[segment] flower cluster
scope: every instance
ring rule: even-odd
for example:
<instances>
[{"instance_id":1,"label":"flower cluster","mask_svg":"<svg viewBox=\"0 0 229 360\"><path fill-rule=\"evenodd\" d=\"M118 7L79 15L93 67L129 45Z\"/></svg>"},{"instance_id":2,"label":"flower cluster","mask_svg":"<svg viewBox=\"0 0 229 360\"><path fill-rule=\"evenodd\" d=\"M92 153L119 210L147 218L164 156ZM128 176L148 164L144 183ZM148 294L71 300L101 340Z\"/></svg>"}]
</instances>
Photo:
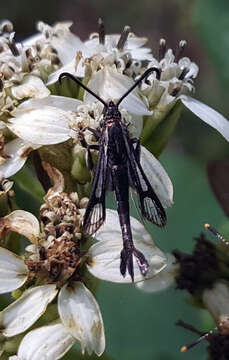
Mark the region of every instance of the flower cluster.
<instances>
[{"instance_id":1,"label":"flower cluster","mask_svg":"<svg viewBox=\"0 0 229 360\"><path fill-rule=\"evenodd\" d=\"M223 360L228 352L229 336L229 310L228 303L229 299L228 264L228 247L229 243L214 229L208 224L204 225L220 239L215 243L209 241L203 233L196 239L196 244L192 254L185 254L178 250L172 251L175 258L173 265L174 271L171 277L171 271L167 268L157 275L159 278L164 272L164 277L166 281L166 285L175 284L177 289L188 291L192 298L192 303L196 304L200 307L207 310L212 316L217 327L207 333L203 333L197 330L192 326L182 321L178 321L177 325L189 330L199 335L197 340L190 344L181 348L182 352L186 351L196 345L202 340L207 340L209 344L208 349L209 359L214 360Z\"/></svg>"},{"instance_id":2,"label":"flower cluster","mask_svg":"<svg viewBox=\"0 0 229 360\"><path fill-rule=\"evenodd\" d=\"M128 274L124 279L119 272L119 259L122 246L121 230L113 230L118 220L116 212L112 210L108 211L106 225L96 233L97 243L91 246L82 236L80 225L87 199L78 199L77 193L64 193L64 180L62 174L56 169L45 163L46 170L55 185L48 190L40 209L40 215L42 231L40 231L39 222L35 216L23 210L16 210L1 219L0 224L0 230L1 238L12 231L27 237L31 244L26 247L23 257L18 256L5 248L0 247L0 294L12 291L16 300L1 312L0 326L3 337L1 341L1 348L2 354L10 341L12 350L17 342L14 337L24 332L36 322L47 309L49 313L48 324L45 316L41 322L42 326L30 331L23 339L18 350L18 359L31 359L35 353L41 357L58 358L66 353L76 340L81 342L82 353L86 350L90 354L94 351L98 356L103 353L105 346L105 340L102 316L95 298L85 284L90 284L89 273L100 279L115 282L128 283L132 281ZM155 246L151 238L142 225L132 217L131 223L135 240L137 245L149 262L150 269L146 277L142 276L136 263L135 270L135 282L148 282L167 265L167 259L164 253ZM58 295L57 302L53 303ZM50 315L52 319L50 324Z\"/></svg>"},{"instance_id":3,"label":"flower cluster","mask_svg":"<svg viewBox=\"0 0 229 360\"><path fill-rule=\"evenodd\" d=\"M58 78L65 71L76 77L93 92L106 102L110 100L117 102L134 84L147 69L153 67L158 69L157 74L152 73L121 102L120 109L123 123L127 124L130 138L142 138L145 145L149 145L161 124L171 123L171 116L175 124L179 117L182 104L218 131L229 141L229 123L223 116L190 96L194 89L194 80L198 73L198 66L183 54L186 42L180 41L178 54L167 48L165 40L161 39L159 45L159 59L155 58L150 49L145 46L147 39L136 37L126 25L120 35L106 35L103 22L99 19L99 29L85 43L70 31L71 23L58 23L52 26L39 22L37 26L38 33L20 43L16 42L12 24L5 20L0 27L0 242L0 293L11 292L15 300L0 313L1 338L0 343L0 354L7 353L17 360L39 358L60 359L76 341L80 342L82 351L101 355L106 347L102 316L94 295L98 279L121 283L132 283L129 273L123 278L120 273L120 254L123 243L117 212L107 209L105 223L94 236L96 243L82 233L82 222L91 189L91 180L85 144L99 146L95 134L103 117L103 106L93 95L65 79L59 85ZM149 263L149 270L144 278L134 258L134 281L137 288L150 292L161 290L172 283L179 270L173 255L164 254L154 243L142 224L131 217L131 227L134 242ZM23 172L26 167L38 178L45 191L39 219L29 212L18 209L12 189L13 183L7 179L19 171ZM164 208L170 207L173 203L173 188L170 178L160 163L145 147L141 145L140 163L151 185ZM160 132L158 153L164 148L172 132ZM31 242L21 253L18 244L21 234ZM97 150L92 150L93 163L97 161Z\"/></svg>"}]
</instances>

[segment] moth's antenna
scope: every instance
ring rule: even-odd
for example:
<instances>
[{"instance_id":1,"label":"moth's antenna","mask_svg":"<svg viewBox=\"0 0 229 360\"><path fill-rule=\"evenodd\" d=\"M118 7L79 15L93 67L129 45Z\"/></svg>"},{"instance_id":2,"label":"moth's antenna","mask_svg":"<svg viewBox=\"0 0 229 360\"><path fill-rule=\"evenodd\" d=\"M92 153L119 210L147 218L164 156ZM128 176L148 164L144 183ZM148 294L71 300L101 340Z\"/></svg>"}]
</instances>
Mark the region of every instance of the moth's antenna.
<instances>
[{"instance_id":1,"label":"moth's antenna","mask_svg":"<svg viewBox=\"0 0 229 360\"><path fill-rule=\"evenodd\" d=\"M157 79L160 79L161 71L159 68L153 67L145 71L145 72L131 87L125 94L121 97L116 105L119 106L120 104L127 95L134 90L135 86L136 88L142 80L147 77L153 72L154 72L155 70Z\"/></svg>"},{"instance_id":2,"label":"moth's antenna","mask_svg":"<svg viewBox=\"0 0 229 360\"><path fill-rule=\"evenodd\" d=\"M85 90L95 97L98 100L106 107L107 107L107 103L91 90L79 80L74 76L70 73L66 72L62 72L64 73L60 74L59 79L58 79L61 85L62 78L65 77L69 78L75 82Z\"/></svg>"}]
</instances>

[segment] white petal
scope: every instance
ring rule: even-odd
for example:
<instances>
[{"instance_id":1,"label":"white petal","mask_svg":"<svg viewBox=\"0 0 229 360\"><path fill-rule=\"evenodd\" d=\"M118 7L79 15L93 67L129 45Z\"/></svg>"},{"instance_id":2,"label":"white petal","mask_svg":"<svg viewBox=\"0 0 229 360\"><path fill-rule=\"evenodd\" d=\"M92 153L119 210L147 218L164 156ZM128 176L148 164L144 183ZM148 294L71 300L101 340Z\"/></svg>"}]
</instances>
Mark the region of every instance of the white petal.
<instances>
[{"instance_id":1,"label":"white petal","mask_svg":"<svg viewBox=\"0 0 229 360\"><path fill-rule=\"evenodd\" d=\"M59 69L49 75L48 80L46 84L47 86L53 84L58 81L60 74L64 73L62 72L67 72L72 74L76 76L77 75L78 77L78 74L76 74L76 61L74 57L70 62L63 66Z\"/></svg>"},{"instance_id":2,"label":"white petal","mask_svg":"<svg viewBox=\"0 0 229 360\"><path fill-rule=\"evenodd\" d=\"M4 248L0 247L0 293L2 294L3 293L10 292L22 286L27 279L28 273L28 269L23 260L18 256L12 252Z\"/></svg>"},{"instance_id":3,"label":"white petal","mask_svg":"<svg viewBox=\"0 0 229 360\"><path fill-rule=\"evenodd\" d=\"M0 313L0 322L1 332L4 336L9 337L16 335L25 331L37 321L40 316L44 313L46 309L48 304L53 300L57 293L56 286L54 285L45 285L27 289L22 295L22 296L7 307Z\"/></svg>"},{"instance_id":4,"label":"white petal","mask_svg":"<svg viewBox=\"0 0 229 360\"><path fill-rule=\"evenodd\" d=\"M218 326L221 331L221 333L226 330L226 334L228 334L228 324L227 327L229 315L229 289L228 284L223 282L222 280L217 280L219 281L215 282L213 287L205 290L203 292L202 299L205 306L213 317Z\"/></svg>"},{"instance_id":5,"label":"white petal","mask_svg":"<svg viewBox=\"0 0 229 360\"><path fill-rule=\"evenodd\" d=\"M50 92L41 79L35 76L29 75L24 78L22 84L15 86L11 87L11 91L13 96L17 99L20 100L24 98L34 98L34 97L38 98L42 98L47 97L50 93Z\"/></svg>"},{"instance_id":6,"label":"white petal","mask_svg":"<svg viewBox=\"0 0 229 360\"><path fill-rule=\"evenodd\" d=\"M32 110L40 108L46 106L57 107L55 108L61 109L67 111L76 111L78 106L82 105L82 101L73 98L62 96L52 95L50 95L45 98L41 99L30 99L21 103L13 113L14 116L17 116L17 114L20 114L21 110Z\"/></svg>"},{"instance_id":7,"label":"white petal","mask_svg":"<svg viewBox=\"0 0 229 360\"><path fill-rule=\"evenodd\" d=\"M33 45L35 45L38 40L38 42L42 40L43 40L43 35L39 33L32 35L24 40L22 42L23 47L27 49L28 48L29 48Z\"/></svg>"},{"instance_id":8,"label":"white petal","mask_svg":"<svg viewBox=\"0 0 229 360\"><path fill-rule=\"evenodd\" d=\"M103 322L99 307L94 297L88 289L80 282L75 282L69 286L66 285L62 288L58 297L58 310L62 321L64 325L72 335L81 342L82 352L84 354L85 348L90 356L93 351L99 356L104 352L105 346L105 339Z\"/></svg>"},{"instance_id":9,"label":"white petal","mask_svg":"<svg viewBox=\"0 0 229 360\"><path fill-rule=\"evenodd\" d=\"M175 277L177 272L178 272L179 267L176 263L175 265L176 260L174 256L171 254L167 254L167 258L168 264L160 273L156 274L153 278L140 282L136 283L136 287L145 292L150 292L148 293L157 292L163 290L167 288L171 285L175 283Z\"/></svg>"},{"instance_id":10,"label":"white petal","mask_svg":"<svg viewBox=\"0 0 229 360\"><path fill-rule=\"evenodd\" d=\"M216 111L208 106L189 96L187 96L183 95L179 97L184 105L190 110L197 116L205 122L214 128L221 133L222 136L228 141L229 141L229 122L226 118Z\"/></svg>"},{"instance_id":11,"label":"white petal","mask_svg":"<svg viewBox=\"0 0 229 360\"><path fill-rule=\"evenodd\" d=\"M140 48L131 50L131 54L133 58L133 59L138 60L145 60L150 61L154 58L153 57L151 53L151 49L149 48L147 48L143 47L145 48Z\"/></svg>"},{"instance_id":12,"label":"white petal","mask_svg":"<svg viewBox=\"0 0 229 360\"><path fill-rule=\"evenodd\" d=\"M29 110L22 113L18 114L16 118L10 119L10 123L7 127L18 136L24 140L40 145L48 145L60 143L65 141L69 139L69 128L68 123L73 120L71 113L50 106L45 106L39 109Z\"/></svg>"},{"instance_id":13,"label":"white petal","mask_svg":"<svg viewBox=\"0 0 229 360\"><path fill-rule=\"evenodd\" d=\"M119 239L121 235L121 233L117 211L110 209L106 209L106 220L103 226L96 232L95 236L96 240L101 241L107 241ZM134 239L137 238L135 239L141 238L144 242L148 242L150 244L154 244L154 243L150 235L146 230L142 224L141 222L140 222L135 218L131 216L130 219L132 234Z\"/></svg>"},{"instance_id":14,"label":"white petal","mask_svg":"<svg viewBox=\"0 0 229 360\"><path fill-rule=\"evenodd\" d=\"M127 40L127 48L132 50L135 49L142 47L148 40L146 37L139 37L135 36L131 35L133 36L129 36Z\"/></svg>"},{"instance_id":15,"label":"white petal","mask_svg":"<svg viewBox=\"0 0 229 360\"><path fill-rule=\"evenodd\" d=\"M32 243L37 243L38 239L40 233L39 222L36 217L32 214L26 211L22 210L15 210L3 219L7 219L10 223L10 230L18 233L24 236L29 239Z\"/></svg>"},{"instance_id":16,"label":"white petal","mask_svg":"<svg viewBox=\"0 0 229 360\"><path fill-rule=\"evenodd\" d=\"M120 255L123 245L121 232L117 212L108 209L106 217L106 221L102 228L96 234L96 238L99 242L90 247L88 254L91 258L91 260L87 267L90 273L99 278L108 281L120 283L131 283L132 281L128 273L124 279L120 273ZM150 236L139 221L131 217L131 226L135 247L142 252L149 263L150 268L145 278L141 273L134 257L134 276L135 282L142 281L147 278L150 278L162 270L167 264L167 259L163 252L155 246Z\"/></svg>"},{"instance_id":17,"label":"white petal","mask_svg":"<svg viewBox=\"0 0 229 360\"><path fill-rule=\"evenodd\" d=\"M60 322L56 322L47 326L44 326L31 331L27 334L25 336L21 342L18 351L18 360L56 360L62 358L74 344L75 340Z\"/></svg>"},{"instance_id":18,"label":"white petal","mask_svg":"<svg viewBox=\"0 0 229 360\"><path fill-rule=\"evenodd\" d=\"M14 139L6 144L4 148L4 152L9 156L4 163L0 165L0 179L4 177L4 178L8 178L16 173L22 168L26 161L30 151L38 147L28 142L24 142L23 140L19 139Z\"/></svg>"},{"instance_id":19,"label":"white petal","mask_svg":"<svg viewBox=\"0 0 229 360\"><path fill-rule=\"evenodd\" d=\"M0 130L2 130L6 128L6 126L5 122L1 121L0 122Z\"/></svg>"},{"instance_id":20,"label":"white petal","mask_svg":"<svg viewBox=\"0 0 229 360\"><path fill-rule=\"evenodd\" d=\"M96 277L100 279L112 282L119 283L133 283L128 273L124 278L120 273L120 253L122 249L122 244L121 239L115 239L117 240L112 240L108 243L107 241L101 241L91 247L88 253L91 257L91 261L87 266L90 273ZM161 251L152 244L147 243L149 242L138 241L134 240L135 246L139 251L141 251L147 260L150 266L149 270L145 278L142 275L136 262L135 257L133 257L134 267L134 281L137 282L150 278L154 276L163 269L166 265L166 258Z\"/></svg>"},{"instance_id":21,"label":"white petal","mask_svg":"<svg viewBox=\"0 0 229 360\"><path fill-rule=\"evenodd\" d=\"M142 116L137 115L133 114L131 116L131 121L128 127L128 131L131 138L138 137L136 138L140 138L143 126L143 120Z\"/></svg>"},{"instance_id":22,"label":"white petal","mask_svg":"<svg viewBox=\"0 0 229 360\"><path fill-rule=\"evenodd\" d=\"M88 87L106 101L111 100L118 100L135 82L130 78L117 72L118 71L109 66L106 66L105 68L97 72L88 83ZM137 90L135 89L122 101L121 105L128 111L133 114L142 115L148 115L152 114L147 108L143 101L140 98L137 93ZM96 100L90 93L85 93L85 101L89 102Z\"/></svg>"},{"instance_id":23,"label":"white petal","mask_svg":"<svg viewBox=\"0 0 229 360\"><path fill-rule=\"evenodd\" d=\"M165 208L172 206L173 202L173 186L171 181L168 175L160 163L145 147L141 146L141 154L140 161L143 169L153 189L160 200L162 204Z\"/></svg>"},{"instance_id":24,"label":"white petal","mask_svg":"<svg viewBox=\"0 0 229 360\"><path fill-rule=\"evenodd\" d=\"M63 65L65 65L70 62L72 61L72 60L76 55L79 51L87 53L89 51L88 50L82 41L75 35L69 31L65 31L62 36L55 37L55 35L52 39L51 42L53 46L57 51L58 52L58 56L60 59Z\"/></svg>"}]
</instances>

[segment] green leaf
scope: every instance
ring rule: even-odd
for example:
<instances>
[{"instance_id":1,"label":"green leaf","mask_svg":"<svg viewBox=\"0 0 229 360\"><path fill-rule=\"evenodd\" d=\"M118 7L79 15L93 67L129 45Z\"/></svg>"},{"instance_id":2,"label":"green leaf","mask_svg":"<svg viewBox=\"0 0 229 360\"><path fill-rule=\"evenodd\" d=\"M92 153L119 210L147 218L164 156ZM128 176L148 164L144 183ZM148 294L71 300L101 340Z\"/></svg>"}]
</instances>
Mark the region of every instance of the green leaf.
<instances>
[{"instance_id":1,"label":"green leaf","mask_svg":"<svg viewBox=\"0 0 229 360\"><path fill-rule=\"evenodd\" d=\"M156 157L160 155L163 150L166 146L171 136L174 131L182 110L183 106L180 102L180 101L176 103L176 104L168 114L163 120L155 129L152 133L150 137L149 135L144 142L144 138L141 145L143 145L156 156Z\"/></svg>"},{"instance_id":2,"label":"green leaf","mask_svg":"<svg viewBox=\"0 0 229 360\"><path fill-rule=\"evenodd\" d=\"M34 198L40 202L45 194L40 184L36 178L33 174L27 167L23 167L23 169L13 176L13 179L17 184L20 188L29 194Z\"/></svg>"}]
</instances>

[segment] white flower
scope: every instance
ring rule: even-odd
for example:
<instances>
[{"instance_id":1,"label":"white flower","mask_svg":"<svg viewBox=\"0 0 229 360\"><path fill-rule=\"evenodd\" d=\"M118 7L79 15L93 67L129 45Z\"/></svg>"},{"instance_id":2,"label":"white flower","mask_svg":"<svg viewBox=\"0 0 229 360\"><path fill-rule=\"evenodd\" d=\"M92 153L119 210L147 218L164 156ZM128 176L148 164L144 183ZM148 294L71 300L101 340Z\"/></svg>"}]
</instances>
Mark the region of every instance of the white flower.
<instances>
[{"instance_id":1,"label":"white flower","mask_svg":"<svg viewBox=\"0 0 229 360\"><path fill-rule=\"evenodd\" d=\"M228 141L229 141L229 121L222 115L213 109L197 100L189 96L181 95L180 98L183 104L197 116L206 123L214 128Z\"/></svg>"},{"instance_id":2,"label":"white flower","mask_svg":"<svg viewBox=\"0 0 229 360\"><path fill-rule=\"evenodd\" d=\"M70 334L62 324L60 320L50 324L33 330L26 334L22 340L19 346L18 352L18 356L12 357L12 360L39 360L43 359L50 360L56 360L62 358L69 350L76 341L74 337Z\"/></svg>"},{"instance_id":3,"label":"white flower","mask_svg":"<svg viewBox=\"0 0 229 360\"><path fill-rule=\"evenodd\" d=\"M58 296L58 311L60 318L57 322L35 329L26 334L19 346L17 355L19 359L32 359L41 358L45 355L47 359L53 360L62 357L76 341L80 342L83 354L85 350L90 354L94 351L98 356L103 353L105 346L105 339L103 322L99 307L93 295L83 283L73 279L61 287ZM133 281L128 274L124 279L120 273L120 253L122 246L122 238L120 229L115 230L118 219L117 211L107 210L107 217L103 228L97 232L96 237L99 242L91 247L85 255L88 263L87 267L90 272L98 278L114 282L130 283ZM21 296L0 313L0 323L3 336L8 337L15 336L29 329L46 310L48 305L56 296L58 292L55 284L45 284L25 290ZM134 242L136 246L144 255L149 263L150 269L145 279L141 274L134 259L135 282L146 281L162 271L167 266L167 257L154 244L150 236L145 230L142 224L132 217L131 222ZM4 248L0 248L0 277L1 281L0 288L1 293L12 291L22 286L29 277L29 270L22 259ZM20 210L12 213L1 220L1 230L12 230L28 237L34 243L33 247L37 247L39 243L39 228L36 218L31 214ZM39 252L30 246L28 250L33 251L26 263L30 264L39 260ZM55 200L54 187L49 196ZM46 249L53 245L47 242ZM46 211L42 216L49 216Z\"/></svg>"},{"instance_id":4,"label":"white flower","mask_svg":"<svg viewBox=\"0 0 229 360\"><path fill-rule=\"evenodd\" d=\"M18 356L25 356L25 359L34 359L33 355L39 350L38 354L44 356L51 360L60 358L73 344L76 340L80 341L83 354L85 350L90 354L94 351L98 356L103 353L105 346L105 339L103 322L99 307L94 297L88 289L80 282L73 281L71 284L63 286L58 296L58 308L60 317L59 326L50 325L34 330L26 335L19 347L18 352ZM0 313L0 325L3 330L1 333L6 337L11 337L24 332L33 325L36 321L46 310L48 304L54 299L58 292L55 284L38 286L24 291L22 295ZM0 248L0 259L1 263L0 272L1 283L0 288L1 293L12 291L23 285L28 277L28 270L24 263L24 261L6 249ZM46 334L47 337L43 343L44 339L43 334ZM54 342L59 339L53 348Z\"/></svg>"},{"instance_id":5,"label":"white flower","mask_svg":"<svg viewBox=\"0 0 229 360\"><path fill-rule=\"evenodd\" d=\"M79 38L70 32L69 28L72 23L58 23L53 28L40 22L37 28L45 34L49 34L50 43L57 51L62 67L54 73L49 76L48 84L55 83L62 72L69 72L79 77L84 77L85 73L85 61L89 58L95 60L95 63L102 63L105 65L115 65L120 73L136 74L140 73L141 65L141 60L152 60L151 49L143 47L147 41L147 38L140 38L131 33L130 32L130 28L126 26L121 35L105 35L103 25L100 21L99 32L100 33L91 35L89 40L83 43ZM80 53L80 58L76 55Z\"/></svg>"},{"instance_id":6,"label":"white flower","mask_svg":"<svg viewBox=\"0 0 229 360\"><path fill-rule=\"evenodd\" d=\"M45 311L49 303L53 300L57 293L56 287L53 283L53 285L46 285L38 286L31 288L27 290L15 301L4 309L0 314L0 325L2 330L2 334L7 337L11 337L16 335L25 331L35 323L38 319Z\"/></svg>"},{"instance_id":7,"label":"white flower","mask_svg":"<svg viewBox=\"0 0 229 360\"><path fill-rule=\"evenodd\" d=\"M11 93L14 98L18 100L21 100L25 98L43 98L47 97L50 93L51 92L47 89L42 80L35 76L31 75L26 75L28 76L25 76L21 84L20 85L16 85L11 87Z\"/></svg>"},{"instance_id":8,"label":"white flower","mask_svg":"<svg viewBox=\"0 0 229 360\"><path fill-rule=\"evenodd\" d=\"M40 65L40 58L35 51L32 55L32 50L25 49L20 44L16 44L14 40L14 34L12 24L11 27L6 27L1 31L0 38L1 53L0 54L0 66L1 78L0 83L1 93L0 102L1 108L0 115L8 116L11 111L18 105L20 100L31 98L40 98L48 96L50 92L44 84L42 80L41 72L37 70L33 71L39 62ZM5 117L3 117L4 121Z\"/></svg>"},{"instance_id":9,"label":"white flower","mask_svg":"<svg viewBox=\"0 0 229 360\"><path fill-rule=\"evenodd\" d=\"M115 67L106 66L93 75L92 79L89 81L88 86L89 88L107 102L110 100L118 100L124 93L130 89L134 82L131 78L125 75L119 73ZM146 105L139 96L135 88L122 102L120 106L124 107L126 110L132 114L141 115L151 115L151 111L149 111ZM84 99L86 102L94 100L94 97L85 91L85 95Z\"/></svg>"},{"instance_id":10,"label":"white flower","mask_svg":"<svg viewBox=\"0 0 229 360\"><path fill-rule=\"evenodd\" d=\"M188 95L190 92L194 91L193 81L196 77L198 73L198 66L186 57L181 57L186 43L185 41L181 41L179 45L180 51L176 58L171 48L166 51L165 52L166 46L165 40L162 39L160 43L161 56L159 61L155 58L148 64L148 68L155 67L161 70L161 74L160 79L156 79L154 72L147 78L147 82L143 83L141 87L142 92L148 99L149 103L149 107L153 112L153 116L147 120L145 128L143 132L143 137L150 139L151 132L166 116L178 101L180 101L190 110L201 119L221 133L228 142L229 140L229 121L213 109Z\"/></svg>"},{"instance_id":11,"label":"white flower","mask_svg":"<svg viewBox=\"0 0 229 360\"><path fill-rule=\"evenodd\" d=\"M15 138L17 139L12 140L5 145L4 148L4 152L6 156L7 157L3 158L0 164L0 179L5 178L7 178L13 175L21 169L24 165L30 152L35 149L40 147L29 142L26 142L19 138Z\"/></svg>"},{"instance_id":12,"label":"white flower","mask_svg":"<svg viewBox=\"0 0 229 360\"><path fill-rule=\"evenodd\" d=\"M222 280L218 280L212 288L204 290L202 297L203 302L206 307L214 319L222 335L225 334L227 335L229 330L229 288L228 283Z\"/></svg>"},{"instance_id":13,"label":"white flower","mask_svg":"<svg viewBox=\"0 0 229 360\"><path fill-rule=\"evenodd\" d=\"M137 283L136 286L138 289L144 292L151 293L161 291L165 289L174 284L175 284L175 277L179 269L179 265L177 263L176 265L176 260L174 256L171 254L167 254L167 265L162 271L157 274L152 278L148 279L145 281Z\"/></svg>"},{"instance_id":14,"label":"white flower","mask_svg":"<svg viewBox=\"0 0 229 360\"><path fill-rule=\"evenodd\" d=\"M85 129L87 126L97 128L101 119L103 107L99 102L94 103L86 102L86 105L79 100L60 96L51 95L43 99L33 99L23 102L13 113L14 117L9 120L7 127L16 135L24 141L39 145L48 145L60 143L69 139L78 137L77 136L78 123L82 129L82 125ZM139 136L142 128L142 118L138 115L130 116L123 108L121 111L126 122L128 121L132 126L132 132L134 136ZM132 111L134 114L139 114L149 113L146 107L137 95L133 95L133 99L139 102Z\"/></svg>"},{"instance_id":15,"label":"white flower","mask_svg":"<svg viewBox=\"0 0 229 360\"><path fill-rule=\"evenodd\" d=\"M10 177L19 171L24 165L30 152L38 148L43 145L47 145L59 143L70 139L71 135L71 125L77 121L74 112L81 101L75 99L64 97L51 95L41 99L32 99L25 101L18 106L16 110L12 113L15 117L10 119L7 127L19 137L8 142L4 147L4 158L0 158L0 179ZM72 135L76 137L76 133L73 130Z\"/></svg>"},{"instance_id":16,"label":"white flower","mask_svg":"<svg viewBox=\"0 0 229 360\"><path fill-rule=\"evenodd\" d=\"M27 267L24 263L24 262L21 258L10 251L6 249L2 248L0 248L0 293L4 293L12 291L22 286L27 279L28 274L28 270Z\"/></svg>"}]
</instances>

